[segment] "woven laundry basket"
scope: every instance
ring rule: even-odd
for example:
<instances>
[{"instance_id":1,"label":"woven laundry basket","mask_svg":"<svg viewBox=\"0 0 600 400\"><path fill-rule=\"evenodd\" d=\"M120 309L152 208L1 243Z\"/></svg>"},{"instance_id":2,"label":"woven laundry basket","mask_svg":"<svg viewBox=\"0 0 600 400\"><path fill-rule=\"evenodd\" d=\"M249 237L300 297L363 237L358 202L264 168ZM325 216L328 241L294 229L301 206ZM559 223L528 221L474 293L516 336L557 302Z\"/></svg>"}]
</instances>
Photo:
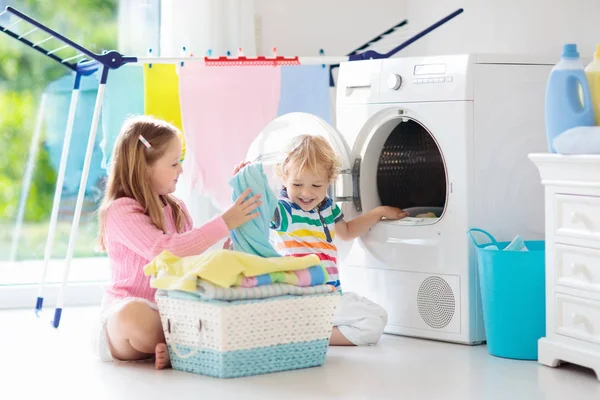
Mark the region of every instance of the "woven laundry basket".
<instances>
[{"instance_id":1,"label":"woven laundry basket","mask_svg":"<svg viewBox=\"0 0 600 400\"><path fill-rule=\"evenodd\" d=\"M190 300L170 297L161 292L156 297L173 369L216 377L227 378L256 375L280 371L319 366L325 362L335 309L340 299L339 293L304 296L284 296L258 300L229 301L211 300Z\"/></svg>"}]
</instances>

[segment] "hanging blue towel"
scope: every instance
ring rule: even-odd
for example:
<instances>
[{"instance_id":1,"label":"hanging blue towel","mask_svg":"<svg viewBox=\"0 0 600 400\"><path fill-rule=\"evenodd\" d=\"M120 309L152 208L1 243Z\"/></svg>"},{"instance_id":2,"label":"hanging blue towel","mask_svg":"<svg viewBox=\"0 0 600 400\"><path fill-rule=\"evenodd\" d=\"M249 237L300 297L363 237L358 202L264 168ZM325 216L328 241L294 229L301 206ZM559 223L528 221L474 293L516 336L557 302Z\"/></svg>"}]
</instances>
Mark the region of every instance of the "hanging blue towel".
<instances>
[{"instance_id":1,"label":"hanging blue towel","mask_svg":"<svg viewBox=\"0 0 600 400\"><path fill-rule=\"evenodd\" d=\"M271 189L261 163L254 163L246 166L240 171L234 177L230 179L229 184L233 189L232 195L234 202L248 187L252 191L251 196L261 194L261 204L257 210L260 214L259 216L237 228L232 231L231 238L234 250L261 256L264 257L280 257L279 253L275 250L269 241L270 221L274 213L277 206L277 198Z\"/></svg>"},{"instance_id":2,"label":"hanging blue towel","mask_svg":"<svg viewBox=\"0 0 600 400\"><path fill-rule=\"evenodd\" d=\"M144 115L144 88L143 65L128 65L119 69L110 71L105 89L105 97L103 105L103 119L102 130L103 136L101 146L103 154L102 163L102 168L107 169L110 164L114 145L124 121L131 115Z\"/></svg>"},{"instance_id":3,"label":"hanging blue towel","mask_svg":"<svg viewBox=\"0 0 600 400\"><path fill-rule=\"evenodd\" d=\"M78 191L83 168L94 109L97 95L98 81L95 76L82 77L70 146L63 188L66 196L74 194ZM58 172L66 128L74 80L74 73L63 77L53 82L46 87L47 102L44 120L46 128L46 137L45 144L49 152L50 162L54 169ZM88 193L106 175L101 166L102 153L100 148L101 133L97 132L92 157L86 190ZM98 131L102 127L99 121Z\"/></svg>"},{"instance_id":4,"label":"hanging blue towel","mask_svg":"<svg viewBox=\"0 0 600 400\"><path fill-rule=\"evenodd\" d=\"M329 80L329 69L325 68L321 65L302 65L298 66L285 66L281 67L281 77L280 100L278 111L278 116L292 112L303 112L312 114L320 117L330 124L332 123L331 112Z\"/></svg>"}]
</instances>

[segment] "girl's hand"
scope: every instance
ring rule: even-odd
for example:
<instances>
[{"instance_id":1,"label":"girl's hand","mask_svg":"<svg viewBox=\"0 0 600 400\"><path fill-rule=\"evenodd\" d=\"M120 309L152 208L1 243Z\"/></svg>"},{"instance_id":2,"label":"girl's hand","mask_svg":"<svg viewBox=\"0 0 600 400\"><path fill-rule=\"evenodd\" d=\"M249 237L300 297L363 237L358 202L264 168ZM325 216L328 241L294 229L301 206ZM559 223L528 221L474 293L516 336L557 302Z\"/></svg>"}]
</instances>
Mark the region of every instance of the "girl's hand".
<instances>
[{"instance_id":1,"label":"girl's hand","mask_svg":"<svg viewBox=\"0 0 600 400\"><path fill-rule=\"evenodd\" d=\"M243 167L251 163L249 162L245 161L236 166L233 172L234 177Z\"/></svg>"},{"instance_id":2,"label":"girl's hand","mask_svg":"<svg viewBox=\"0 0 600 400\"><path fill-rule=\"evenodd\" d=\"M396 220L404 218L410 214L398 208L394 207L384 206L380 206L375 209L380 218L385 218L389 220Z\"/></svg>"},{"instance_id":3,"label":"girl's hand","mask_svg":"<svg viewBox=\"0 0 600 400\"><path fill-rule=\"evenodd\" d=\"M261 205L260 194L259 194L248 199L245 198L252 192L248 189L242 193L230 208L221 215L229 230L232 230L257 217L259 214L258 212L251 214L252 210L253 211Z\"/></svg>"}]
</instances>

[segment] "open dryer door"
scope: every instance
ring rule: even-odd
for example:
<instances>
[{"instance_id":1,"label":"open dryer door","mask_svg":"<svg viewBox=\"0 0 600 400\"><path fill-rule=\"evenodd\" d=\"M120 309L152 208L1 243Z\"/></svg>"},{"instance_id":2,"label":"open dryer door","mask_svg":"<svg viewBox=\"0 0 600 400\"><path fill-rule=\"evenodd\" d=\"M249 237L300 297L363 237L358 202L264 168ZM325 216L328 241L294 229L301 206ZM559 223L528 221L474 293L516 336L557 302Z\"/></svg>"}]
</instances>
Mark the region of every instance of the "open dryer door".
<instances>
[{"instance_id":1,"label":"open dryer door","mask_svg":"<svg viewBox=\"0 0 600 400\"><path fill-rule=\"evenodd\" d=\"M352 186L352 163L350 159L348 146L338 131L322 119L314 115L306 113L295 112L280 116L269 123L261 132L251 145L247 153L247 160L253 162L259 161L268 164L275 164L283 161L290 148L293 138L304 134L318 135L326 138L339 156L341 164L341 172L339 178L330 188L330 195L335 202L346 201L352 201L354 197Z\"/></svg>"}]
</instances>

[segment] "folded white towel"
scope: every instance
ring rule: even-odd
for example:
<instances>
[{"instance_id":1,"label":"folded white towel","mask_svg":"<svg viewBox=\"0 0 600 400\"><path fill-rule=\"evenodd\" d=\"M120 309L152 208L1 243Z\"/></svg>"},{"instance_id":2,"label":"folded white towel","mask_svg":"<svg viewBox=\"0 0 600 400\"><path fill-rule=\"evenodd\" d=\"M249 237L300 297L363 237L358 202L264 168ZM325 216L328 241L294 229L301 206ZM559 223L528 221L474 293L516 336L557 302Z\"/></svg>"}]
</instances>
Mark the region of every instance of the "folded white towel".
<instances>
[{"instance_id":1,"label":"folded white towel","mask_svg":"<svg viewBox=\"0 0 600 400\"><path fill-rule=\"evenodd\" d=\"M600 126L582 126L570 129L564 132L554 139L553 144L557 153L562 154L568 154L572 155L577 154L600 154Z\"/></svg>"}]
</instances>

